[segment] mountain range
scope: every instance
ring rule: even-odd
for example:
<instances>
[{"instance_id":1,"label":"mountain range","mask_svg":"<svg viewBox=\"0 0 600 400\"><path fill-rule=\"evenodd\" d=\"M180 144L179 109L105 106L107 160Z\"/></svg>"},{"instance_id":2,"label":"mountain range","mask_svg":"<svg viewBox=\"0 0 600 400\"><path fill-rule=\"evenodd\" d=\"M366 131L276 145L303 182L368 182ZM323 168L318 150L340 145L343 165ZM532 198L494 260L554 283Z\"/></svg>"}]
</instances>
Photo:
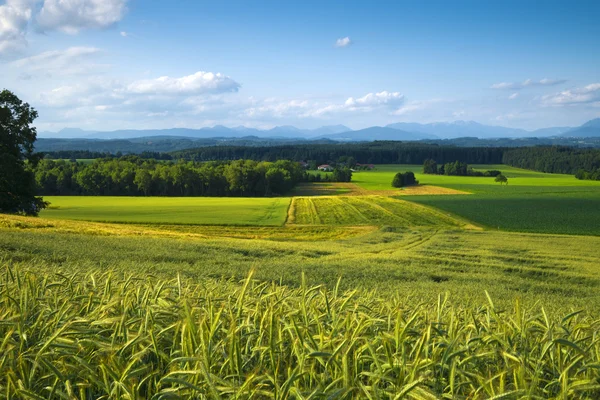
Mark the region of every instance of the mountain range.
<instances>
[{"instance_id":1,"label":"mountain range","mask_svg":"<svg viewBox=\"0 0 600 400\"><path fill-rule=\"evenodd\" d=\"M416 140L451 139L463 137L473 137L483 139L498 138L555 137L600 137L600 117L587 122L579 127L552 127L529 131L522 129L485 125L472 121L441 122L424 124L399 122L383 126L375 126L359 130L355 130L343 125L324 126L316 129L302 129L292 126L280 126L264 130L240 126L231 128L220 125L208 128L194 129L180 128L148 130L87 131L76 128L66 128L58 132L40 132L38 136L42 138L89 139L124 139L156 137L172 137L201 139L210 138L237 138L246 137L317 140L324 139L339 141L358 141L391 140L412 141Z\"/></svg>"}]
</instances>

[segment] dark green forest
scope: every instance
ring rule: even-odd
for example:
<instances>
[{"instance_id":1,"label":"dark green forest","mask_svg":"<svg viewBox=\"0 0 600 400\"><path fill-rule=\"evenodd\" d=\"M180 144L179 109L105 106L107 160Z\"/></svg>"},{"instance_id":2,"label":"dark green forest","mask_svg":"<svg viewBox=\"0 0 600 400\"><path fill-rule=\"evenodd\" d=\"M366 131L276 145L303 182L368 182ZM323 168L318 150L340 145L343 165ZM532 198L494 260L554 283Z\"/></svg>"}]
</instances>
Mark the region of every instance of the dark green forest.
<instances>
[{"instance_id":1,"label":"dark green forest","mask_svg":"<svg viewBox=\"0 0 600 400\"><path fill-rule=\"evenodd\" d=\"M568 147L555 147L526 147L513 149L505 151L502 159L503 163L516 167L533 170L541 172L553 173L574 174L579 179L589 179L600 180L600 150L596 149L580 149Z\"/></svg>"},{"instance_id":2,"label":"dark green forest","mask_svg":"<svg viewBox=\"0 0 600 400\"><path fill-rule=\"evenodd\" d=\"M181 161L177 162L161 162L151 159L143 159L132 155L120 158L100 158L89 164L65 161L42 160L33 169L39 195L85 195L168 196L268 196L286 193L300 182L308 180L308 175L300 163L284 160L273 162L261 162L250 160L241 160L226 162L212 162L202 163ZM335 171L327 179L335 179Z\"/></svg>"},{"instance_id":3,"label":"dark green forest","mask_svg":"<svg viewBox=\"0 0 600 400\"><path fill-rule=\"evenodd\" d=\"M433 159L443 163L458 160L474 164L492 164L501 162L504 148L463 147L443 146L410 142L377 141L364 143L273 146L256 147L234 146L226 146L206 147L186 150L170 153L174 158L195 161L205 161L247 159L262 161L275 161L279 159L288 159L296 161L313 160L318 164L334 162L342 158L353 157L358 163L373 164L421 164L427 159Z\"/></svg>"},{"instance_id":4,"label":"dark green forest","mask_svg":"<svg viewBox=\"0 0 600 400\"><path fill-rule=\"evenodd\" d=\"M299 144L279 146L218 146L202 147L168 153L146 152L139 154L139 158L163 160L181 160L197 162L215 161L246 160L275 162L279 160L311 161L317 164L342 162L346 159L353 158L357 163L374 164L422 164L427 160L435 160L441 172L431 172L444 174L447 165L450 171L459 171L448 174L469 175L466 164L505 164L516 167L543 172L572 174L581 179L600 179L600 149L586 149L562 146L510 147L467 147L445 146L413 142L377 141L365 143L328 144ZM46 154L46 158L63 159L104 158L117 158L121 155L86 151L59 151ZM449 165L458 161L460 165Z\"/></svg>"}]
</instances>

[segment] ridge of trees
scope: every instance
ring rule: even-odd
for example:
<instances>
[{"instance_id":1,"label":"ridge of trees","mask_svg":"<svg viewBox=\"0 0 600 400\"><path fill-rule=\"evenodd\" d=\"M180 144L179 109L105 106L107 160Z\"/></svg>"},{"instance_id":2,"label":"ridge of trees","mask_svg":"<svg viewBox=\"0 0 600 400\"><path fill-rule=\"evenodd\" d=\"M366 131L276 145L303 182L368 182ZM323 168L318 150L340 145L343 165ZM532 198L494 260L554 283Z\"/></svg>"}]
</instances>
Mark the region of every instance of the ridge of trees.
<instances>
[{"instance_id":1,"label":"ridge of trees","mask_svg":"<svg viewBox=\"0 0 600 400\"><path fill-rule=\"evenodd\" d=\"M298 145L250 147L242 146L220 146L196 148L169 153L174 159L182 159L194 161L207 161L245 159L250 159L258 161L275 161L279 159L287 159L295 161L310 160L315 160L317 164L328 163L344 157L350 157L360 163L369 164L421 164L427 159L435 159L442 163L457 160L475 164L489 164L500 163L502 159L504 148L466 147L443 146L419 143L390 141L375 141L359 143Z\"/></svg>"},{"instance_id":2,"label":"ridge of trees","mask_svg":"<svg viewBox=\"0 0 600 400\"><path fill-rule=\"evenodd\" d=\"M488 170L484 172L476 171L465 162L458 161L443 164L439 166L435 160L429 159L424 161L423 166L423 174L432 174L454 176L476 176L495 177L502 174L500 170Z\"/></svg>"},{"instance_id":3,"label":"ridge of trees","mask_svg":"<svg viewBox=\"0 0 600 400\"><path fill-rule=\"evenodd\" d=\"M36 166L32 166L39 194L46 195L82 195L173 196L266 196L285 194L300 182L308 181L309 175L299 163L287 160L281 160L274 162L262 162L251 160L222 161L200 163L188 161L171 162L143 159L136 156L128 156L120 158L102 158L88 164L65 161L42 160ZM328 179L331 181L337 177L335 171Z\"/></svg>"},{"instance_id":4,"label":"ridge of trees","mask_svg":"<svg viewBox=\"0 0 600 400\"><path fill-rule=\"evenodd\" d=\"M516 167L533 170L541 172L554 173L573 174L579 179L589 179L600 180L600 150L596 149L582 149L567 147L553 146L555 147L544 147L518 148L505 152L503 156L503 163Z\"/></svg>"}]
</instances>

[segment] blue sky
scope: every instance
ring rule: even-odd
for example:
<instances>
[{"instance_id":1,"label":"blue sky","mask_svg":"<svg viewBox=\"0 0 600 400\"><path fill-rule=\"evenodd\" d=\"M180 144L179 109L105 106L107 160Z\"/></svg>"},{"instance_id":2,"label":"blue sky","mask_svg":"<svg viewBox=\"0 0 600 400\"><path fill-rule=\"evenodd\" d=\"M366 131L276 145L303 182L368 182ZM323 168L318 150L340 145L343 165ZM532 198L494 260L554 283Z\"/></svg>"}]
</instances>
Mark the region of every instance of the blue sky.
<instances>
[{"instance_id":1,"label":"blue sky","mask_svg":"<svg viewBox=\"0 0 600 400\"><path fill-rule=\"evenodd\" d=\"M265 127L291 125L306 128L337 124L358 128L403 121L425 123L438 121L473 120L480 123L532 129L554 126L576 126L600 114L600 1L553 2L549 1L492 2L484 1L297 2L101 0L0 0L0 86L12 90L39 110L38 129L54 131L66 127L100 130L139 128L201 127L215 125Z\"/></svg>"}]
</instances>

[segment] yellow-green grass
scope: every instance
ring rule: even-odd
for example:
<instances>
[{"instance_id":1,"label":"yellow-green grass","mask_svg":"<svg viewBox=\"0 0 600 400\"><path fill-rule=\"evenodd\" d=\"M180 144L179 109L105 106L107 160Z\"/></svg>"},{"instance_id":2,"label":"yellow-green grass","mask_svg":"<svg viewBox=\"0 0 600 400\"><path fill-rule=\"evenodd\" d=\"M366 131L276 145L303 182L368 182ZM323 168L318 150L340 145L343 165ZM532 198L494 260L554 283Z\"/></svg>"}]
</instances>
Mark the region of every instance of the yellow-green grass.
<instances>
[{"instance_id":1,"label":"yellow-green grass","mask_svg":"<svg viewBox=\"0 0 600 400\"><path fill-rule=\"evenodd\" d=\"M402 293L387 296L378 291L350 291L304 284L294 288L252 280L252 275L240 282L209 279L191 280L174 273L167 281L127 271L109 271L90 274L26 272L4 264L0 268L0 398L5 399L318 399L537 399L596 399L600 397L599 343L600 320L586 313L574 312L557 316L546 313L547 303L530 308L517 301L507 309L498 308L492 297L480 306L467 306L439 296L437 301L423 303Z\"/></svg>"},{"instance_id":2,"label":"yellow-green grass","mask_svg":"<svg viewBox=\"0 0 600 400\"><path fill-rule=\"evenodd\" d=\"M538 301L550 307L548 312L568 311L575 306L591 311L600 309L599 275L600 255L600 237L527 234L492 231L477 231L437 226L423 227L383 227L377 230L367 227L360 233L349 227L351 234L341 235L338 228L325 227L318 232L309 232L304 226L296 239L287 226L270 229L282 231L282 237L273 232L253 235L250 227L242 227L237 237L228 237L226 232L198 232L164 228L158 232L149 227L122 231L127 226L106 224L91 230L88 222L47 220L42 218L4 217L9 223L0 224L0 259L17 269L85 271L111 269L143 276L150 274L168 277L177 272L191 279L210 277L233 277L241 279L251 270L255 270L257 279L298 286L303 271L309 283L333 287L341 275L343 288L377 289L381 293L417 296L424 300L435 301L437 294L447 292L457 301L473 304L485 302L485 289L504 307L518 297L531 306Z\"/></svg>"},{"instance_id":3,"label":"yellow-green grass","mask_svg":"<svg viewBox=\"0 0 600 400\"><path fill-rule=\"evenodd\" d=\"M45 218L130 223L191 224L218 225L281 225L285 222L290 198L238 198L188 197L184 198L166 197L123 197L101 196L44 196L45 200L51 203L50 208L40 214Z\"/></svg>"},{"instance_id":4,"label":"yellow-green grass","mask_svg":"<svg viewBox=\"0 0 600 400\"><path fill-rule=\"evenodd\" d=\"M461 222L433 209L420 206L404 201L382 196L369 196L337 197L332 196L328 197L293 197L288 223L315 225L349 225L402 226L406 227L415 226L432 226L447 227L464 225Z\"/></svg>"}]
</instances>

